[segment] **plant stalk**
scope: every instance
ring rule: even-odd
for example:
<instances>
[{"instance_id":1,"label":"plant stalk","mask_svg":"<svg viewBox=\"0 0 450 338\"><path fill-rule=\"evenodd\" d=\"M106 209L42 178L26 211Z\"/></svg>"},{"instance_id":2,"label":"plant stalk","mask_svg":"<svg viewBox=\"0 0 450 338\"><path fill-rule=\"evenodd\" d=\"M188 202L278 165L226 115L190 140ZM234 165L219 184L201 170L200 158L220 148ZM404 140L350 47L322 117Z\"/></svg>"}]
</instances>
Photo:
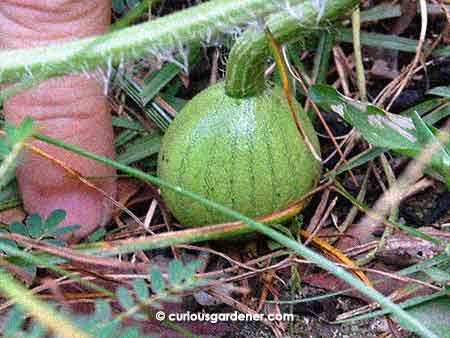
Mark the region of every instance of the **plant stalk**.
<instances>
[{"instance_id":1,"label":"plant stalk","mask_svg":"<svg viewBox=\"0 0 450 338\"><path fill-rule=\"evenodd\" d=\"M230 53L227 69L225 90L228 96L239 98L255 95L263 90L266 85L264 77L264 73L267 59L270 55L270 49L268 41L264 31L261 27L255 27L247 30L237 41L234 45ZM320 23L328 22L340 17L344 14L348 12L359 3L359 0L347 0L319 1L309 0L297 6L293 7L288 11L285 11L271 15L266 24L275 39L278 43L282 44L298 40L303 36L318 28Z\"/></svg>"},{"instance_id":2,"label":"plant stalk","mask_svg":"<svg viewBox=\"0 0 450 338\"><path fill-rule=\"evenodd\" d=\"M49 46L26 49L5 50L0 52L0 84L33 78L38 75L45 78L93 69L97 66L113 66L130 59L135 60L148 55L157 55L182 48L194 41L205 40L218 33L223 33L271 13L282 10L287 2L283 0L214 0L147 22L97 37L92 37L62 44L54 44ZM297 5L305 0L289 0L289 6Z\"/></svg>"},{"instance_id":3,"label":"plant stalk","mask_svg":"<svg viewBox=\"0 0 450 338\"><path fill-rule=\"evenodd\" d=\"M57 312L51 307L45 303L37 299L29 290L24 287L6 272L0 270L0 292L5 296L12 299L37 320L45 326L52 330L58 336L66 338L71 338L75 337L80 338L92 338L92 336L76 326L65 316Z\"/></svg>"},{"instance_id":4,"label":"plant stalk","mask_svg":"<svg viewBox=\"0 0 450 338\"><path fill-rule=\"evenodd\" d=\"M355 65L357 76L357 83L358 89L360 93L361 99L363 101L367 101L367 94L365 74L364 69L363 58L362 54L360 33L361 24L360 13L360 9L358 8L352 13L352 24L353 44L355 59Z\"/></svg>"}]
</instances>

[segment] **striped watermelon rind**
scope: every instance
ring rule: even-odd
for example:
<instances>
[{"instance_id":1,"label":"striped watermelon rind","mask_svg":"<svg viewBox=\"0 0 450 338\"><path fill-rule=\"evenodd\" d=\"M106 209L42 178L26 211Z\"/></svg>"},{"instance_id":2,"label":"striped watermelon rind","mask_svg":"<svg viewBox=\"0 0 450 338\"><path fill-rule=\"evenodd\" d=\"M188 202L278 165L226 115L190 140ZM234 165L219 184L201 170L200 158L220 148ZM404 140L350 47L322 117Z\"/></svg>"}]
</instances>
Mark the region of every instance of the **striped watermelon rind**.
<instances>
[{"instance_id":1,"label":"striped watermelon rind","mask_svg":"<svg viewBox=\"0 0 450 338\"><path fill-rule=\"evenodd\" d=\"M316 186L320 177L321 164L311 153L297 130L282 89L278 87L269 87L259 95L246 98L233 98L225 94L224 84L221 82L203 91L195 97L181 110L164 135L158 159L158 173L159 177L251 217L263 216L288 207ZM181 224L188 226L197 226L227 222L232 219L198 202L180 195L173 191L162 189L162 195L168 207ZM320 152L318 139L311 122L298 103L296 103L299 119L309 138L318 152Z\"/></svg>"}]
</instances>

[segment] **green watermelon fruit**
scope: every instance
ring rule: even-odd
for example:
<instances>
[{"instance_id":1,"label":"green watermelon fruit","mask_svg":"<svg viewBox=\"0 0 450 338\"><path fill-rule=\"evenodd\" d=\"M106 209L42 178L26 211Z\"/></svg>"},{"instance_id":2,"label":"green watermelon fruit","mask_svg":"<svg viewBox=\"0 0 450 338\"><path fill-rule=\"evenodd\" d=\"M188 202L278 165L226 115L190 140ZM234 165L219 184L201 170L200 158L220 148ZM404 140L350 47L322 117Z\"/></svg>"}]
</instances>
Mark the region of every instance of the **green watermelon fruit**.
<instances>
[{"instance_id":1,"label":"green watermelon fruit","mask_svg":"<svg viewBox=\"0 0 450 338\"><path fill-rule=\"evenodd\" d=\"M164 135L158 159L158 173L159 177L251 217L264 216L285 208L297 201L316 186L320 177L321 164L311 153L297 130L282 89L278 87L268 88L262 93L256 96L236 99L225 94L224 83L219 83L201 92L188 103L178 114ZM163 188L162 195L168 207L176 218L185 226L196 226L233 221L230 218L198 202ZM319 153L319 143L311 122L299 104L295 102L300 121L315 148Z\"/></svg>"}]
</instances>

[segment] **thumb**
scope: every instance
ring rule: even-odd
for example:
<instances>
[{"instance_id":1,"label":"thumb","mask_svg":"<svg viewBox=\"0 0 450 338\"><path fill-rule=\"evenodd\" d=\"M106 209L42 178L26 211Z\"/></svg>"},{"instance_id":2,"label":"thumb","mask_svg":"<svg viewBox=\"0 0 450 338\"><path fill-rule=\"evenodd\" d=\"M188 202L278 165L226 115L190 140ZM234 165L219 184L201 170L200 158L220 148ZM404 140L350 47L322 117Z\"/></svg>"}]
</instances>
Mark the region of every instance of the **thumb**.
<instances>
[{"instance_id":1,"label":"thumb","mask_svg":"<svg viewBox=\"0 0 450 338\"><path fill-rule=\"evenodd\" d=\"M110 109L106 98L103 94L103 85L83 75L71 75L44 81L34 88L22 92L7 100L4 105L6 120L11 123L18 124L27 116L36 120L39 132L78 146L92 152L112 158L114 156L113 137ZM110 20L110 0L49 0L37 2L33 0L8 0L0 2L0 48L19 48L32 47L79 38L86 36L103 33L108 27ZM46 217L55 209L66 209L67 216L63 225L80 224L82 229L75 235L79 238L85 236L109 220L112 206L102 194L71 177L64 170L48 160L31 153L26 153L25 158L18 168L17 175L26 211ZM97 176L101 179L91 181L113 198L116 190L115 180L111 177L115 175L115 171L96 162L62 149L37 141L33 141L34 145L58 159L87 177Z\"/></svg>"}]
</instances>

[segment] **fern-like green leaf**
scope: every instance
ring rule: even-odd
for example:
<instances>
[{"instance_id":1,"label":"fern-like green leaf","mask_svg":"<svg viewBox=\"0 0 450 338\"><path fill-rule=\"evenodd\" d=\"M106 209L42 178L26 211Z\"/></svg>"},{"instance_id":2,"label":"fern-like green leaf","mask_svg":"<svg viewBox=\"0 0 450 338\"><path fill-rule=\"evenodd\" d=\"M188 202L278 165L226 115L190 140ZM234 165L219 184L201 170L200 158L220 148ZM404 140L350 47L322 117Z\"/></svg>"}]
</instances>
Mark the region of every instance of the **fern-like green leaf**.
<instances>
[{"instance_id":1,"label":"fern-like green leaf","mask_svg":"<svg viewBox=\"0 0 450 338\"><path fill-rule=\"evenodd\" d=\"M165 287L165 283L160 268L156 266L154 266L153 268L152 266L150 273L151 281L151 285L152 291L156 294L160 294L164 291Z\"/></svg>"},{"instance_id":2,"label":"fern-like green leaf","mask_svg":"<svg viewBox=\"0 0 450 338\"><path fill-rule=\"evenodd\" d=\"M135 302L129 290L124 287L119 287L116 292L117 297L120 304L124 309L128 310L133 307L135 306Z\"/></svg>"},{"instance_id":3,"label":"fern-like green leaf","mask_svg":"<svg viewBox=\"0 0 450 338\"><path fill-rule=\"evenodd\" d=\"M142 302L146 302L149 299L150 295L149 291L149 287L145 281L146 280L140 279L136 279L133 283L133 288L137 296Z\"/></svg>"},{"instance_id":4,"label":"fern-like green leaf","mask_svg":"<svg viewBox=\"0 0 450 338\"><path fill-rule=\"evenodd\" d=\"M185 277L184 271L185 269L182 262L176 259L173 259L169 264L169 283L171 287L176 288L180 286L180 285L183 281Z\"/></svg>"}]
</instances>

